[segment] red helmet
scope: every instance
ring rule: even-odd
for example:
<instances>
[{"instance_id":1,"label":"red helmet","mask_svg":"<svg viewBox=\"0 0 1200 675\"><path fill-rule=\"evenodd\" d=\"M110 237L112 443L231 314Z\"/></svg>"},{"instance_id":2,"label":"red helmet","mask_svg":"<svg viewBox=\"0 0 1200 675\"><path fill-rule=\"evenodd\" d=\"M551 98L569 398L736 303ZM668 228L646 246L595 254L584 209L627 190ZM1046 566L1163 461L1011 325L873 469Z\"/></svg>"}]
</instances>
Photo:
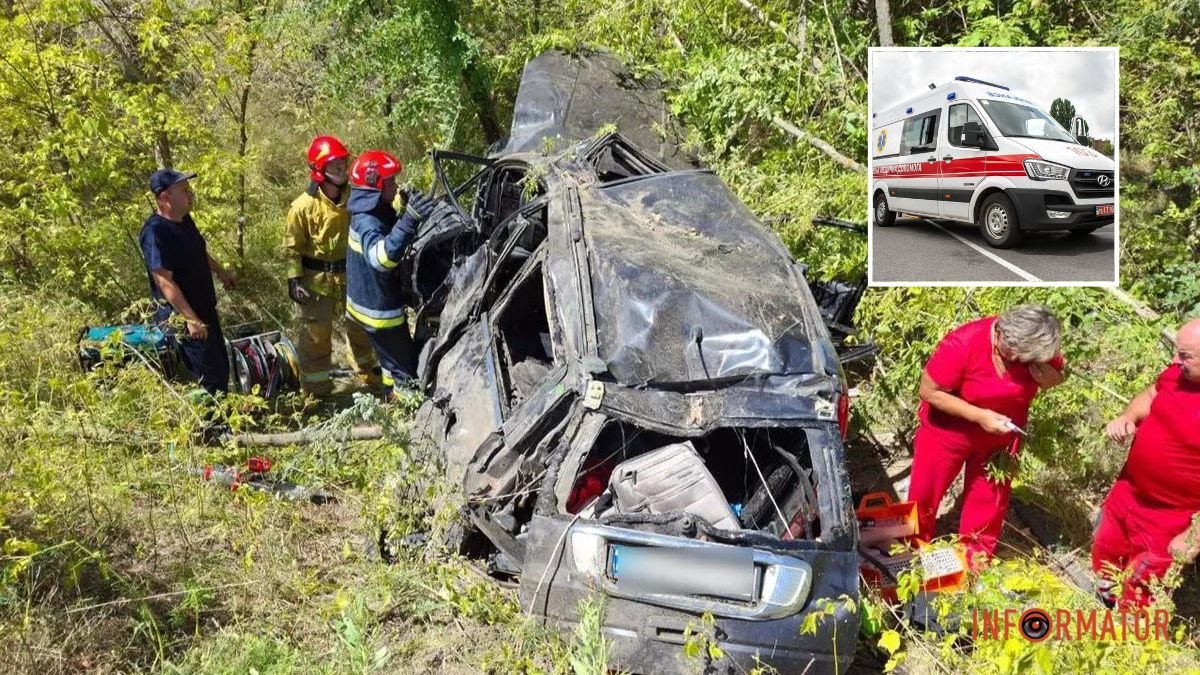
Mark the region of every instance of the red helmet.
<instances>
[{"instance_id":1,"label":"red helmet","mask_svg":"<svg viewBox=\"0 0 1200 675\"><path fill-rule=\"evenodd\" d=\"M378 150L368 150L359 155L355 160L350 171L350 182L353 187L381 190L385 180L400 173L403 168L401 162L394 156L386 151Z\"/></svg>"},{"instance_id":2,"label":"red helmet","mask_svg":"<svg viewBox=\"0 0 1200 675\"><path fill-rule=\"evenodd\" d=\"M324 168L330 161L341 158L347 158L350 154L348 150L340 140L333 136L323 135L314 138L309 147L307 154L308 162L311 170L310 175L313 181L321 182L325 180Z\"/></svg>"}]
</instances>

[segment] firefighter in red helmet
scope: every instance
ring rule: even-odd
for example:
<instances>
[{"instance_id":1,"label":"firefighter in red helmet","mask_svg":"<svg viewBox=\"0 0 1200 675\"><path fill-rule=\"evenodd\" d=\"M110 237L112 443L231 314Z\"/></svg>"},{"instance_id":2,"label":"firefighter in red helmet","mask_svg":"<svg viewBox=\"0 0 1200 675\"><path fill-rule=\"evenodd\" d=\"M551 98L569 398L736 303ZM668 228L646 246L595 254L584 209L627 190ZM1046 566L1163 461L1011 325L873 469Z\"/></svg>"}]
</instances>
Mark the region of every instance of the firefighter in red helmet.
<instances>
[{"instance_id":1,"label":"firefighter in red helmet","mask_svg":"<svg viewBox=\"0 0 1200 675\"><path fill-rule=\"evenodd\" d=\"M292 202L287 218L283 244L288 260L288 294L295 304L296 317L300 327L297 348L304 391L316 395L325 395L331 391L333 321L342 313L346 292L346 254L349 220L346 204L350 192L347 188L349 151L335 136L321 135L312 140L307 155L311 181L307 190ZM345 327L346 340L350 348L350 363L363 384L377 381L375 361L369 340L359 324L348 320Z\"/></svg>"},{"instance_id":2,"label":"firefighter in red helmet","mask_svg":"<svg viewBox=\"0 0 1200 675\"><path fill-rule=\"evenodd\" d=\"M402 256L420 224L433 209L435 202L417 192L410 193L404 214L397 214L393 205L398 190L397 179L403 168L399 160L391 154L380 150L368 150L354 161L350 174L351 193L348 205L351 219L348 245L351 251L347 260L347 315L366 330L381 365L384 384L390 385L396 393L405 393L414 375L416 356L409 327L406 322L406 310L404 302L404 281L397 272Z\"/></svg>"}]
</instances>

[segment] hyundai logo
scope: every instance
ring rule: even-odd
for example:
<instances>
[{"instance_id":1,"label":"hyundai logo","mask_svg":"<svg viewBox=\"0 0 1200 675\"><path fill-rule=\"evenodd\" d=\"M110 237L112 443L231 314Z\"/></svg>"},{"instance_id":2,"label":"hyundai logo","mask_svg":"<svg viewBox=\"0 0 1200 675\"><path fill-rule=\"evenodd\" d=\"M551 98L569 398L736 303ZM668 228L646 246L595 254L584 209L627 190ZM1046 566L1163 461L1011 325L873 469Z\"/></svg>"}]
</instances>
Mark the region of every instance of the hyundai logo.
<instances>
[{"instance_id":1,"label":"hyundai logo","mask_svg":"<svg viewBox=\"0 0 1200 675\"><path fill-rule=\"evenodd\" d=\"M1112 179L1106 175L1101 175L1097 177L1097 182L1098 186L1103 187L1108 187L1112 184Z\"/></svg>"}]
</instances>

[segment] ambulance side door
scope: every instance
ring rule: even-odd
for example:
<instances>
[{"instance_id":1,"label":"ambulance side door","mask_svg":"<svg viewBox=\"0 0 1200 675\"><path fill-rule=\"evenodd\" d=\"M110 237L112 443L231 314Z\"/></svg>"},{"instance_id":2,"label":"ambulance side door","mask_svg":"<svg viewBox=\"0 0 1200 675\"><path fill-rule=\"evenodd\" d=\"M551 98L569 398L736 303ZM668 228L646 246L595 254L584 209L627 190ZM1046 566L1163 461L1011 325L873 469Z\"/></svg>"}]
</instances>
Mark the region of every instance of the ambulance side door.
<instances>
[{"instance_id":1,"label":"ambulance side door","mask_svg":"<svg viewBox=\"0 0 1200 675\"><path fill-rule=\"evenodd\" d=\"M978 111L970 101L952 102L948 105L946 132L940 136L939 156L941 169L940 196L942 215L947 218L971 223L970 205L972 196L986 176L985 164L990 138L985 142L984 147L973 147L968 144L963 132L969 122L986 128Z\"/></svg>"},{"instance_id":2,"label":"ambulance side door","mask_svg":"<svg viewBox=\"0 0 1200 675\"><path fill-rule=\"evenodd\" d=\"M888 198L890 210L934 217L940 216L938 195L940 166L936 154L939 123L943 115L940 107L912 115L904 121L900 146L901 163L894 176L889 178Z\"/></svg>"}]
</instances>

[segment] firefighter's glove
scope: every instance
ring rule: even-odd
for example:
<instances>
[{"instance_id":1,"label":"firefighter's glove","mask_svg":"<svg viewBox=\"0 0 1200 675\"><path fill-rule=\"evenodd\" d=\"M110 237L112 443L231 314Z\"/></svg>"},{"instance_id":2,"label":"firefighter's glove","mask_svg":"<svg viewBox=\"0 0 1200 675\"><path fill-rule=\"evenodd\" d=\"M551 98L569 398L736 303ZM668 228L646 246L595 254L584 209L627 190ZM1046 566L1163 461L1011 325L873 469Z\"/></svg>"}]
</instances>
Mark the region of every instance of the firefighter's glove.
<instances>
[{"instance_id":1,"label":"firefighter's glove","mask_svg":"<svg viewBox=\"0 0 1200 675\"><path fill-rule=\"evenodd\" d=\"M298 277L288 279L288 296L295 302L301 305L305 304L311 299L311 295L301 284L301 279Z\"/></svg>"},{"instance_id":2,"label":"firefighter's glove","mask_svg":"<svg viewBox=\"0 0 1200 675\"><path fill-rule=\"evenodd\" d=\"M424 195L418 191L414 190L409 193L406 208L406 213L415 224L418 224L425 221L433 211L437 202L433 199Z\"/></svg>"}]
</instances>

